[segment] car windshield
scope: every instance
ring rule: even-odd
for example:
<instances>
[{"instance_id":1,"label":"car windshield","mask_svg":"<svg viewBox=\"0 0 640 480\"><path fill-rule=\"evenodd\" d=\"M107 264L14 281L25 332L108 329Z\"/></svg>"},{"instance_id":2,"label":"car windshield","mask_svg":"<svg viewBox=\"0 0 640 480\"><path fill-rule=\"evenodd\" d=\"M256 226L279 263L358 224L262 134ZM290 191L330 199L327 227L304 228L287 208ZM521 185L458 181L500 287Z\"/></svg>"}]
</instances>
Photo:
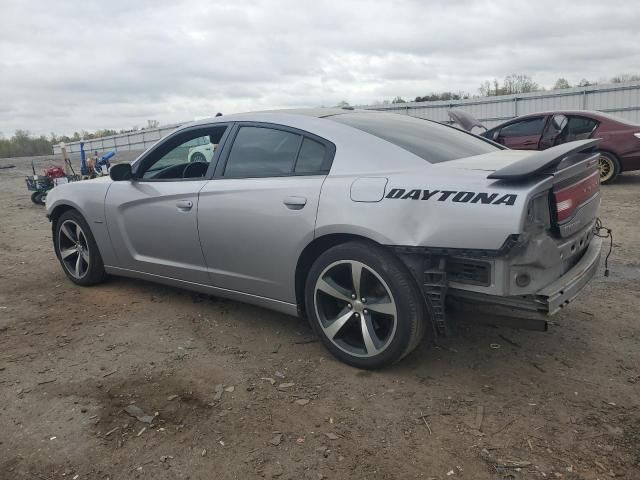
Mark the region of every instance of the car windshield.
<instances>
[{"instance_id":1,"label":"car windshield","mask_svg":"<svg viewBox=\"0 0 640 480\"><path fill-rule=\"evenodd\" d=\"M327 119L353 127L392 143L418 156L431 163L439 163L488 153L500 150L498 146L480 137L439 123L399 114L370 112L364 113L356 112L327 117Z\"/></svg>"}]
</instances>

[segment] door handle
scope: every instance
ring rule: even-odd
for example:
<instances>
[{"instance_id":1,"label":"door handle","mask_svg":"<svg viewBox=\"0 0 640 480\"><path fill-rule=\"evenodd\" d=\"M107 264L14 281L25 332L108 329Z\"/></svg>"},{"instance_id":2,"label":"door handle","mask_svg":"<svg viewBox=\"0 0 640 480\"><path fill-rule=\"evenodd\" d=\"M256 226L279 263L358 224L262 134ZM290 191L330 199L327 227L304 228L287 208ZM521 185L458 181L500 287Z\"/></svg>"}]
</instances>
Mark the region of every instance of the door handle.
<instances>
[{"instance_id":1,"label":"door handle","mask_svg":"<svg viewBox=\"0 0 640 480\"><path fill-rule=\"evenodd\" d=\"M305 197L293 196L289 196L284 199L283 202L287 208L294 210L298 210L303 209L307 202L307 200Z\"/></svg>"},{"instance_id":2,"label":"door handle","mask_svg":"<svg viewBox=\"0 0 640 480\"><path fill-rule=\"evenodd\" d=\"M177 208L182 211L190 211L193 206L193 202L188 200L181 200L176 203Z\"/></svg>"},{"instance_id":3,"label":"door handle","mask_svg":"<svg viewBox=\"0 0 640 480\"><path fill-rule=\"evenodd\" d=\"M527 146L535 145L539 142L533 141L526 141L522 143L524 144L522 145Z\"/></svg>"}]
</instances>

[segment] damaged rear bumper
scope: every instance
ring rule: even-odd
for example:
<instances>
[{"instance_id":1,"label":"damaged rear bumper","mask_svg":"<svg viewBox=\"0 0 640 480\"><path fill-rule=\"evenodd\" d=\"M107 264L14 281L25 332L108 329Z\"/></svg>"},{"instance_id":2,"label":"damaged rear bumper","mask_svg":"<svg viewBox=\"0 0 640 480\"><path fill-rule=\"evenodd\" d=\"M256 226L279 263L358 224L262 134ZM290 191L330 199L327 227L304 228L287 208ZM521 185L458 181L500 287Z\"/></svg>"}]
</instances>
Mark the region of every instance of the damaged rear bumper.
<instances>
[{"instance_id":1,"label":"damaged rear bumper","mask_svg":"<svg viewBox=\"0 0 640 480\"><path fill-rule=\"evenodd\" d=\"M536 300L546 314L552 315L561 309L573 300L587 284L595 274L599 265L601 253L602 238L594 236L581 259L568 271L560 278L538 292L537 291Z\"/></svg>"},{"instance_id":2,"label":"damaged rear bumper","mask_svg":"<svg viewBox=\"0 0 640 480\"><path fill-rule=\"evenodd\" d=\"M534 295L518 296L507 296L489 295L475 292L453 289L449 290L450 303L455 313L464 314L464 320L477 320L485 323L481 316L493 318L513 319L513 322L499 322L508 323L512 326L540 330L546 330L546 320L570 303L581 291L594 276L599 266L602 241L600 237L594 236L582 256L577 263L559 278L538 291Z\"/></svg>"}]
</instances>

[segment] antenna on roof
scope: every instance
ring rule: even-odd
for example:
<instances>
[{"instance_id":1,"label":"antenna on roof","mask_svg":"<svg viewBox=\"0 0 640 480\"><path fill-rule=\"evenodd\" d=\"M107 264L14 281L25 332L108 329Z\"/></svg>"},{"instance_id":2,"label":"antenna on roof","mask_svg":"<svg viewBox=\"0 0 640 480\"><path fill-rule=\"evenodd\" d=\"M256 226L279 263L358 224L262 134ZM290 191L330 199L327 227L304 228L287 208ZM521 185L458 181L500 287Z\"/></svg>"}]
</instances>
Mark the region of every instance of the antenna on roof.
<instances>
[{"instance_id":1,"label":"antenna on roof","mask_svg":"<svg viewBox=\"0 0 640 480\"><path fill-rule=\"evenodd\" d=\"M219 113L216 113L215 117L219 117L223 115L221 112L217 112Z\"/></svg>"}]
</instances>

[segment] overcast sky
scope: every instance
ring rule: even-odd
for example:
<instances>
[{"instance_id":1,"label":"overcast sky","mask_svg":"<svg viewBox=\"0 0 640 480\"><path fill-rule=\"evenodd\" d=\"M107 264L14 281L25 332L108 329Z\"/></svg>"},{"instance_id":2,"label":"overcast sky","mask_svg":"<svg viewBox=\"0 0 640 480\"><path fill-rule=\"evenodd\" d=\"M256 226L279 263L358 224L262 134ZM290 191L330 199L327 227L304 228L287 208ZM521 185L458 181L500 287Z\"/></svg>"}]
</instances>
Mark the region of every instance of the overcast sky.
<instances>
[{"instance_id":1,"label":"overcast sky","mask_svg":"<svg viewBox=\"0 0 640 480\"><path fill-rule=\"evenodd\" d=\"M157 0L61 1L1 0L0 5L0 132L9 137L18 127L39 134L144 126L149 118L164 124L211 116L220 111L224 113L282 107L333 105L344 99L353 104L364 104L400 96L408 98L444 90L477 93L481 81L514 73L525 73L549 88L560 75L575 83L584 78L602 80L621 73L640 73L640 10L635 0L621 1L435 1L209 0L195 1Z\"/></svg>"}]
</instances>

